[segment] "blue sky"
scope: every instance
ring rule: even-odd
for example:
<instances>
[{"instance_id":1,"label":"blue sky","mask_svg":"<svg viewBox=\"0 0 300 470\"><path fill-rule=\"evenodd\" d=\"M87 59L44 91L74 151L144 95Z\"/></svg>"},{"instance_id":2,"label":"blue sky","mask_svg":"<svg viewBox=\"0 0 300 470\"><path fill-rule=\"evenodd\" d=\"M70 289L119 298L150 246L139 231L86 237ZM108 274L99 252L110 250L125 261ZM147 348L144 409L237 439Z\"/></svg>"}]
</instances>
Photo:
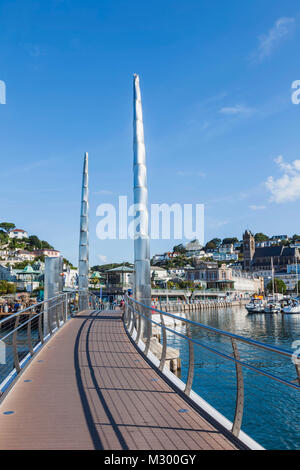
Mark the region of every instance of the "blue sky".
<instances>
[{"instance_id":1,"label":"blue sky","mask_svg":"<svg viewBox=\"0 0 300 470\"><path fill-rule=\"evenodd\" d=\"M77 265L81 175L84 151L89 151L90 177L90 264L133 260L133 241L98 240L96 236L96 207L103 202L117 203L118 194L132 196L132 75L139 72L142 92L150 203L205 203L205 238L232 236L240 237L245 228L270 234L299 232L300 166L299 136L300 108L291 102L291 83L300 78L300 9L299 2L274 0L178 1L63 0L0 1L0 80L6 81L7 103L0 106L1 192L1 220L9 221L50 242ZM173 240L151 242L151 254L167 250L173 246Z\"/></svg>"}]
</instances>

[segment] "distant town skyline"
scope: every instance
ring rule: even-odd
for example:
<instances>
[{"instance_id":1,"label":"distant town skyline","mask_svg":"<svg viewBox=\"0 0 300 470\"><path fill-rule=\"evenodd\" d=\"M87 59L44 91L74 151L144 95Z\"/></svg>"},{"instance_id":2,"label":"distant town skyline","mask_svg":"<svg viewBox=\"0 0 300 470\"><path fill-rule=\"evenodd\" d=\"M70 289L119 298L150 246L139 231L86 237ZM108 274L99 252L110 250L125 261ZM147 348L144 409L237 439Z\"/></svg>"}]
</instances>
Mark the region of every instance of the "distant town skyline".
<instances>
[{"instance_id":1,"label":"distant town skyline","mask_svg":"<svg viewBox=\"0 0 300 470\"><path fill-rule=\"evenodd\" d=\"M241 235L247 227L253 232L294 234L299 232L296 216L300 200L299 106L292 101L293 83L300 78L300 61L298 50L300 35L300 6L295 0L285 3L272 0L245 2L231 2L167 1L162 4L155 0L150 5L135 1L125 4L120 1L73 0L44 2L29 0L25 2L2 2L0 6L1 21L0 38L2 63L0 79L6 86L6 105L0 104L2 166L1 171L1 219L9 221L46 240L77 266L78 254L81 178L84 151L90 152L90 265L133 260L133 240L98 240L96 233L97 222L96 209L100 203L116 204L119 195L126 194L132 201L132 74L140 73L148 173L149 203L205 204L205 243L216 236L222 238ZM169 250L181 240L151 240L151 255Z\"/></svg>"}]
</instances>

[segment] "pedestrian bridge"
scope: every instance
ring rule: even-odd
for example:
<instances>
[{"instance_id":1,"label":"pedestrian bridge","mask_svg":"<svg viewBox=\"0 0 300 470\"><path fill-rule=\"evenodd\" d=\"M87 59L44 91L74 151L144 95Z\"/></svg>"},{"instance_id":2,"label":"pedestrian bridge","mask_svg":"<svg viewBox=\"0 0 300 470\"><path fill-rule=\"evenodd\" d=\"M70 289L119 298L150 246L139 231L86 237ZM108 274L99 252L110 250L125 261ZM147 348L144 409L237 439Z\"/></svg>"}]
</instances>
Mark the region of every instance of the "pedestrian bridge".
<instances>
[{"instance_id":1,"label":"pedestrian bridge","mask_svg":"<svg viewBox=\"0 0 300 470\"><path fill-rule=\"evenodd\" d=\"M145 215L143 224L139 222L140 231L134 241L135 281L134 298L127 297L124 311L112 309L89 291L88 194L88 154L85 155L83 172L80 229L78 291L62 292L62 258L46 258L45 273L45 300L0 320L0 449L94 449L117 450L228 450L263 449L260 445L242 431L245 396L244 383L245 370L292 389L297 394L300 389L300 364L292 362L293 356L290 352L204 325L190 318L162 311L151 306L150 260L147 205L147 180L141 99L138 76L134 75L134 202ZM234 412L232 423L193 390L195 363L200 357L195 355L195 346L217 356L230 365L235 385ZM188 371L185 383L168 369L168 334L174 335L188 344ZM254 353L258 350L284 357L288 362L284 376L274 375L268 367L268 361L263 361ZM194 337L190 331L195 327L217 341L204 342ZM212 375L212 388L218 378L218 370L214 369ZM219 349L221 343L228 349ZM253 420L258 419L254 411ZM223 395L223 382L220 387Z\"/></svg>"},{"instance_id":2,"label":"pedestrian bridge","mask_svg":"<svg viewBox=\"0 0 300 470\"><path fill-rule=\"evenodd\" d=\"M119 309L111 310L109 305L103 305L95 295L73 292L65 293L16 313L0 322L2 344L6 345L5 360L0 366L1 375L0 430L0 449L94 449L117 450L220 450L263 449L241 430L244 397L242 367L250 366L239 358L237 345L239 341L252 341L223 332L233 343L233 355L228 358L236 364L237 382L236 412L234 422L230 422L192 391L194 368L193 341L189 336L189 324L196 323L185 319L186 337L190 346L190 360L188 377L185 385L166 368L167 331L172 329L167 319L180 318L154 309L155 318L160 315L161 321L163 349L159 360L151 351L151 342L142 341L146 322L150 321L143 306L131 298L127 298L125 313ZM88 309L79 310L81 295L90 297L85 301ZM300 390L299 384L290 382L290 386Z\"/></svg>"},{"instance_id":3,"label":"pedestrian bridge","mask_svg":"<svg viewBox=\"0 0 300 470\"><path fill-rule=\"evenodd\" d=\"M140 353L125 331L120 310L84 310L64 320L60 306L53 304L52 315L54 322L58 324L33 353L20 368L23 343L17 339L15 328L11 330L9 337L15 336L12 341L17 348L11 351L14 357L18 356L17 373L13 384L4 395L0 408L0 449L7 449L169 449L233 449L245 447L219 425L203 411L197 410L186 401ZM33 332L38 327L42 312L36 316L31 308L31 319L26 319L24 311L4 323L15 321L19 338L24 338L22 331L26 331L26 341L32 341Z\"/></svg>"}]
</instances>

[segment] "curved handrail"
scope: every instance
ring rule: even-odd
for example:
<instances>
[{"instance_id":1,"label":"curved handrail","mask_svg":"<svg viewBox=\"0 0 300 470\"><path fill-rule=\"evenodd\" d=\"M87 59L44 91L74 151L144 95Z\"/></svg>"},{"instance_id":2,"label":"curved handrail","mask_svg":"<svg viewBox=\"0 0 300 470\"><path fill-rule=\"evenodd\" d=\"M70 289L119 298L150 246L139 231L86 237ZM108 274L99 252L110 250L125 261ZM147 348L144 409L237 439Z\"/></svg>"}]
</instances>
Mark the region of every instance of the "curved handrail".
<instances>
[{"instance_id":1,"label":"curved handrail","mask_svg":"<svg viewBox=\"0 0 300 470\"><path fill-rule=\"evenodd\" d=\"M4 342L8 337L12 336L12 353L13 361L5 377L0 377L0 396L7 386L8 378L10 383L21 370L24 363L31 358L48 337L52 336L56 331L72 317L76 311L70 309L71 302L75 299L76 295L79 297L85 296L88 303L92 302L92 308L99 311L104 305L100 300L98 296L91 292L87 291L71 290L73 291L64 292L43 301L34 304L10 315L0 321L0 325L3 336L0 336L0 342ZM20 361L20 355L18 349L18 339L17 341L18 332L26 326L25 336L22 340L23 344L28 343L28 354ZM37 328L39 341L33 349L32 345L32 327L34 324ZM28 319L22 321L20 320L23 315L28 315ZM45 317L46 310L51 313L51 316ZM38 307L40 312L35 312ZM7 322L7 328L3 328Z\"/></svg>"},{"instance_id":2,"label":"curved handrail","mask_svg":"<svg viewBox=\"0 0 300 470\"><path fill-rule=\"evenodd\" d=\"M178 316L170 313L142 303L126 295L125 302L125 309L124 322L128 332L132 337L135 328L137 333L135 339L137 344L141 336L141 317L145 322L149 322L162 328L163 334L163 347L160 359L160 364L159 368L162 372L166 359L166 349L167 338L166 331L170 332L187 341L189 345L189 366L188 377L184 392L189 395L192 389L192 385L194 376L194 368L192 363L194 360L194 345L197 345L235 364L236 368L236 380L237 384L236 403L236 409L231 431L235 436L239 436L241 428L244 405L244 392L243 367L296 390L300 391L300 368L298 364L294 363L296 370L298 384L294 381L290 381L255 366L241 359L239 353L237 343L241 342L250 346L263 349L269 352L276 353L293 360L294 356L292 352L284 349L273 346L206 325L187 318ZM220 335L230 339L233 353L232 356L222 351L207 345L196 339L190 337L189 330L190 324L196 326L210 333ZM173 328L166 325L162 320L165 316L177 320L187 324L187 335ZM161 321L156 321L152 318L152 314L159 314ZM145 353L147 356L149 350L145 347ZM151 338L146 338L149 345Z\"/></svg>"},{"instance_id":3,"label":"curved handrail","mask_svg":"<svg viewBox=\"0 0 300 470\"><path fill-rule=\"evenodd\" d=\"M155 311L156 313L165 315L174 319L179 320L183 322L189 323L207 330L210 330L211 332L220 334L237 340L246 343L251 344L258 347L287 356L291 358L293 357L293 352L280 348L263 343L255 340L237 335L233 333L228 332L225 330L221 330L198 322L171 314L171 313L160 310L153 307L150 307L136 300L134 300L135 303L140 305L144 308L151 310L151 312Z\"/></svg>"}]
</instances>

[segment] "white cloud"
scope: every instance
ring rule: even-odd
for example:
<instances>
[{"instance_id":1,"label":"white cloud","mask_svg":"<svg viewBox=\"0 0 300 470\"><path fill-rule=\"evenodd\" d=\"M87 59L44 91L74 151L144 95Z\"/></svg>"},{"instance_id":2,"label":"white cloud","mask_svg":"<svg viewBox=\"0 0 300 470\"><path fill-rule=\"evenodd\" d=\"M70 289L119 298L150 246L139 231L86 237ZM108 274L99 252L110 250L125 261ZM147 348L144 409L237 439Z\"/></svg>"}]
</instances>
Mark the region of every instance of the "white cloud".
<instances>
[{"instance_id":1,"label":"white cloud","mask_svg":"<svg viewBox=\"0 0 300 470\"><path fill-rule=\"evenodd\" d=\"M236 106L228 107L224 107L219 110L220 113L230 115L236 115L247 114L251 113L255 111L254 108L247 107L242 105L234 105Z\"/></svg>"},{"instance_id":2,"label":"white cloud","mask_svg":"<svg viewBox=\"0 0 300 470\"><path fill-rule=\"evenodd\" d=\"M207 175L203 172L199 171L177 171L177 175L180 176L188 177L193 176L205 177Z\"/></svg>"},{"instance_id":3,"label":"white cloud","mask_svg":"<svg viewBox=\"0 0 300 470\"><path fill-rule=\"evenodd\" d=\"M114 193L110 190L103 190L105 189L98 191L94 191L93 194L97 195L101 194L102 195L111 195Z\"/></svg>"},{"instance_id":4,"label":"white cloud","mask_svg":"<svg viewBox=\"0 0 300 470\"><path fill-rule=\"evenodd\" d=\"M99 254L98 257L101 262L105 263L107 261L107 257L108 256L104 255Z\"/></svg>"},{"instance_id":5,"label":"white cloud","mask_svg":"<svg viewBox=\"0 0 300 470\"><path fill-rule=\"evenodd\" d=\"M259 43L257 51L255 52L253 56L256 60L261 61L272 53L273 50L280 41L286 38L290 32L295 20L294 18L285 17L281 17L275 22L273 26L268 32L268 33L259 37Z\"/></svg>"},{"instance_id":6,"label":"white cloud","mask_svg":"<svg viewBox=\"0 0 300 470\"><path fill-rule=\"evenodd\" d=\"M258 210L262 210L266 209L266 206L262 205L250 205L249 207L250 209L255 211Z\"/></svg>"},{"instance_id":7,"label":"white cloud","mask_svg":"<svg viewBox=\"0 0 300 470\"><path fill-rule=\"evenodd\" d=\"M283 174L277 179L272 176L268 177L267 181L265 182L266 188L270 191L271 195L270 200L277 203L291 202L300 199L300 160L295 160L290 163L286 163L281 155L275 159L275 163L276 163Z\"/></svg>"}]
</instances>

